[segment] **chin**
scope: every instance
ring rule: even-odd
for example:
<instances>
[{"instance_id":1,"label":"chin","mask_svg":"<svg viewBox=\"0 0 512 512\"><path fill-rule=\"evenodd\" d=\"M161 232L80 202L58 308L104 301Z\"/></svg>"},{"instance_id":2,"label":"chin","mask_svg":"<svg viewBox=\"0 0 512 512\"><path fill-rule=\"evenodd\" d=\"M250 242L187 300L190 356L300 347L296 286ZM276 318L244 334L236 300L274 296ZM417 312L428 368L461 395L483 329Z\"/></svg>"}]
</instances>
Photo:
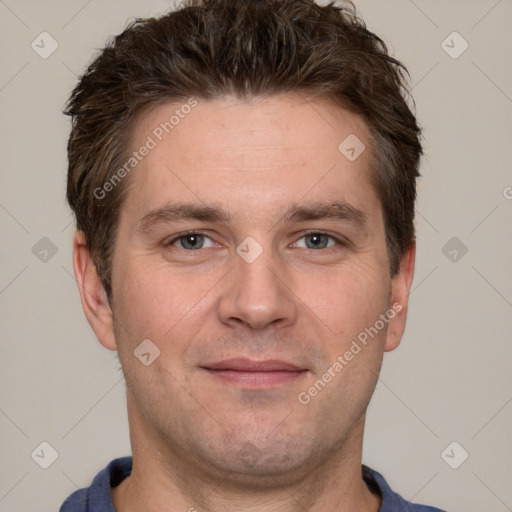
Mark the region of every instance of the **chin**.
<instances>
[{"instance_id":1,"label":"chin","mask_svg":"<svg viewBox=\"0 0 512 512\"><path fill-rule=\"evenodd\" d=\"M298 437L289 432L281 432L279 436L269 436L265 441L260 438L253 441L247 440L248 436L235 438L226 435L221 441L210 440L207 446L196 446L196 448L204 452L199 457L210 461L212 466L220 473L229 473L229 481L237 485L244 485L253 489L261 488L278 487L295 483L305 478L322 458L315 443L305 442L304 436Z\"/></svg>"}]
</instances>

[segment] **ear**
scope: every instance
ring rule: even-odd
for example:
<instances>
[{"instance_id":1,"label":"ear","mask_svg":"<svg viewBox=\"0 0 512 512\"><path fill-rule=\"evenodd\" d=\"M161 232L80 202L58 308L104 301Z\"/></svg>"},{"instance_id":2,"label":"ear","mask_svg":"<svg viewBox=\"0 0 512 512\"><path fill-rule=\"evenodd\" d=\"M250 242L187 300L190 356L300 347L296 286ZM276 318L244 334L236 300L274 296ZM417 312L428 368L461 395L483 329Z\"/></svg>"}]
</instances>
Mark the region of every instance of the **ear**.
<instances>
[{"instance_id":1,"label":"ear","mask_svg":"<svg viewBox=\"0 0 512 512\"><path fill-rule=\"evenodd\" d=\"M392 280L391 296L390 305L391 310L395 311L395 315L389 320L384 351L391 351L398 347L405 330L406 320L408 308L408 300L414 273L416 248L416 244L414 240L401 258L399 271Z\"/></svg>"},{"instance_id":2,"label":"ear","mask_svg":"<svg viewBox=\"0 0 512 512\"><path fill-rule=\"evenodd\" d=\"M111 350L116 350L116 345L114 335L112 313L103 285L100 279L95 265L87 248L85 234L78 230L75 234L73 242L73 263L74 271L79 290L84 313L96 336L102 345Z\"/></svg>"}]
</instances>

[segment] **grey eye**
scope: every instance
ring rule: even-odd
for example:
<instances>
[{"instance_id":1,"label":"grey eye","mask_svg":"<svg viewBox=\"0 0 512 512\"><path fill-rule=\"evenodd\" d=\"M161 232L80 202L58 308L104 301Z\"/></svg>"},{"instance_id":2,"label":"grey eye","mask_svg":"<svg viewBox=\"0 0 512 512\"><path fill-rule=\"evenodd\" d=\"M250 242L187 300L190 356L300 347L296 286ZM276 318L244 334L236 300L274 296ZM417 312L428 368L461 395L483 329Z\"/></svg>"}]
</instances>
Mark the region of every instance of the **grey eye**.
<instances>
[{"instance_id":1,"label":"grey eye","mask_svg":"<svg viewBox=\"0 0 512 512\"><path fill-rule=\"evenodd\" d=\"M187 250L195 250L204 248L206 236L201 234L196 234L188 234L180 237L174 241L172 245L179 244L179 248L180 247Z\"/></svg>"}]
</instances>

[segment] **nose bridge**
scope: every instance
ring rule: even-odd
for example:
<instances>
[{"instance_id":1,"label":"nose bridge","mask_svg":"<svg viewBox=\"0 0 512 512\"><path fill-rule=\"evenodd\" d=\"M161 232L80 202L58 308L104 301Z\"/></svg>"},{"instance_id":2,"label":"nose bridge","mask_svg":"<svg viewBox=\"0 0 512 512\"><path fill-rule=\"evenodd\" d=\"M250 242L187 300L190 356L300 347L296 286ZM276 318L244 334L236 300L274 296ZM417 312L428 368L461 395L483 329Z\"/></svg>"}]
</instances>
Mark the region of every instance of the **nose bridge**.
<instances>
[{"instance_id":1,"label":"nose bridge","mask_svg":"<svg viewBox=\"0 0 512 512\"><path fill-rule=\"evenodd\" d=\"M238 246L234 261L228 288L221 300L220 309L221 320L225 323L242 322L253 328L263 328L271 323L284 325L295 322L296 316L296 305L291 291L285 283L286 271L278 253L273 252L270 245L263 247L249 237Z\"/></svg>"}]
</instances>

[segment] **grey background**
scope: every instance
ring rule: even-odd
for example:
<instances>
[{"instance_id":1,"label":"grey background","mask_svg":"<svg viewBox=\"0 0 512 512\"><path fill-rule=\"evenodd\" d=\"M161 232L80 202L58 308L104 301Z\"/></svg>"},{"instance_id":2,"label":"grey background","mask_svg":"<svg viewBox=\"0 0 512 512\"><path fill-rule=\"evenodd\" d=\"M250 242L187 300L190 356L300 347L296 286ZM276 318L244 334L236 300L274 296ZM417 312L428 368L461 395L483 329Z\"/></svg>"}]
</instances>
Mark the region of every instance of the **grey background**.
<instances>
[{"instance_id":1,"label":"grey background","mask_svg":"<svg viewBox=\"0 0 512 512\"><path fill-rule=\"evenodd\" d=\"M510 332L512 325L512 174L511 170L512 112L512 0L463 0L355 0L368 25L389 44L394 55L408 65L419 119L424 128L426 156L423 162L417 209L418 254L407 329L400 349L386 355L382 374L368 414L364 462L385 474L390 484L406 498L464 512L512 510L512 385ZM69 121L60 113L76 79L109 35L120 32L128 18L154 15L168 8L171 2L155 0L67 0L0 0L0 79L1 145L0 208L1 241L0 292L1 338L0 427L1 437L0 512L55 511L72 490L89 485L94 475L114 457L130 454L123 384L116 356L100 346L84 318L72 269L72 217L65 202L66 152ZM39 35L45 30L59 43L56 51L45 60L32 49L31 42L44 46ZM41 442L48 442L59 456L46 470L39 466L53 461L51 449ZM470 455L461 465L463 449ZM468 49L454 59L467 41ZM49 39L44 40L45 51L51 48Z\"/></svg>"}]
</instances>

